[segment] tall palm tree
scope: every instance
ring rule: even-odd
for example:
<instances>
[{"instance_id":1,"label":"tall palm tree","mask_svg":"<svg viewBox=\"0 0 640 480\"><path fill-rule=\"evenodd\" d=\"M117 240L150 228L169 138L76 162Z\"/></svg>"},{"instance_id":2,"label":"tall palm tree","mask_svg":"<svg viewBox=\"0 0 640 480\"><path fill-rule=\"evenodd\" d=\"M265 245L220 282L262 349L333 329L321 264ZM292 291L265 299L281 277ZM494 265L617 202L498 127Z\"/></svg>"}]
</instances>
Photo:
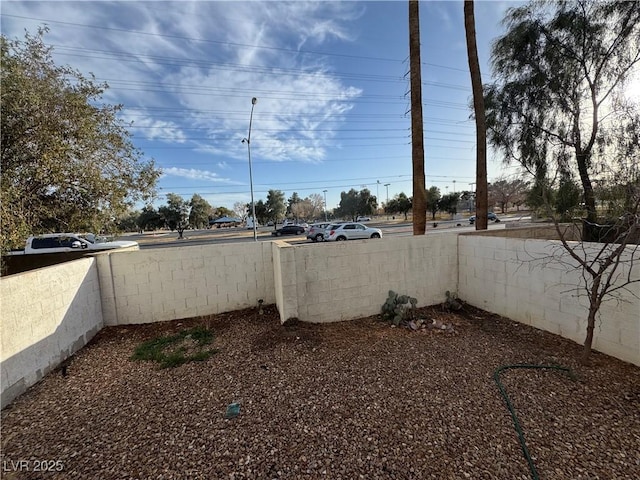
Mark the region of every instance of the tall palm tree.
<instances>
[{"instance_id":1,"label":"tall palm tree","mask_svg":"<svg viewBox=\"0 0 640 480\"><path fill-rule=\"evenodd\" d=\"M411 101L412 147L413 182L413 235L424 235L426 230L426 200L423 131L421 80L420 39L418 0L409 0L409 35L410 57Z\"/></svg>"},{"instance_id":2,"label":"tall palm tree","mask_svg":"<svg viewBox=\"0 0 640 480\"><path fill-rule=\"evenodd\" d=\"M486 152L486 125L483 90L477 50L473 0L464 0L464 16L469 68L471 77L476 127L476 216L475 226L476 230L486 230L488 222L488 198Z\"/></svg>"}]
</instances>

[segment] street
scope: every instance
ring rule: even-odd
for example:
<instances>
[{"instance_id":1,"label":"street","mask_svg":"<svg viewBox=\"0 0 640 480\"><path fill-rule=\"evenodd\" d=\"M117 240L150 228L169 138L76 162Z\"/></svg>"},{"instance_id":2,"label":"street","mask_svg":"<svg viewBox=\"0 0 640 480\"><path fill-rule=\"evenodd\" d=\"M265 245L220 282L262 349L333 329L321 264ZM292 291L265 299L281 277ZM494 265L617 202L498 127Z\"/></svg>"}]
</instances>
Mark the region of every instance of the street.
<instances>
[{"instance_id":1,"label":"street","mask_svg":"<svg viewBox=\"0 0 640 480\"><path fill-rule=\"evenodd\" d=\"M178 239L178 232L162 231L123 235L118 239L138 241L141 249L205 245L213 243L224 243L253 241L253 230L242 227L185 230L183 239ZM436 220L437 228L432 221L427 221L427 234L454 232L460 233L474 231L476 226L470 225L467 218L455 220ZM413 234L413 227L411 222L385 221L374 221L365 224L381 229L383 238L391 236L409 236ZM292 244L312 243L304 234L298 236L276 237L270 234L274 227L260 226L257 230L257 241L284 240ZM514 215L500 216L500 222L496 223L490 222L489 226L490 230L504 229L507 222L526 222L530 220L530 216Z\"/></svg>"}]
</instances>

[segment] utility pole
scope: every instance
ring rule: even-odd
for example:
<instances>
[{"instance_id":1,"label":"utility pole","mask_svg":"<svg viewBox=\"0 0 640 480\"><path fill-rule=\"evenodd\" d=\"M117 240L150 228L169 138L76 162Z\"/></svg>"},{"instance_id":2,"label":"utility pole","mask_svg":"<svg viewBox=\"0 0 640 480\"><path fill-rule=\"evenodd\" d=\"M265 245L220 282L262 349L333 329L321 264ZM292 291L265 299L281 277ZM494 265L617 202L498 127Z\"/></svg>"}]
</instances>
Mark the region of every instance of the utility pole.
<instances>
[{"instance_id":1,"label":"utility pole","mask_svg":"<svg viewBox=\"0 0 640 480\"><path fill-rule=\"evenodd\" d=\"M385 207L388 208L389 198L388 188L390 185L390 183L385 184L384 185L386 188L386 203ZM389 218L388 212L387 211L387 221Z\"/></svg>"},{"instance_id":2,"label":"utility pole","mask_svg":"<svg viewBox=\"0 0 640 480\"><path fill-rule=\"evenodd\" d=\"M325 223L327 220L327 207L326 194L328 190L324 189L326 190L323 190L324 196L324 207L325 219Z\"/></svg>"},{"instance_id":3,"label":"utility pole","mask_svg":"<svg viewBox=\"0 0 640 480\"><path fill-rule=\"evenodd\" d=\"M413 183L413 235L424 235L426 231L426 199L423 128L422 101L421 70L420 41L419 14L419 0L409 0L409 36L410 58L411 112Z\"/></svg>"},{"instance_id":4,"label":"utility pole","mask_svg":"<svg viewBox=\"0 0 640 480\"><path fill-rule=\"evenodd\" d=\"M474 8L473 0L464 0L464 15L467 49L473 95L473 99L476 127L476 217L475 226L476 230L486 230L488 226L488 194L486 152L486 122L483 89L480 69L477 50Z\"/></svg>"}]
</instances>

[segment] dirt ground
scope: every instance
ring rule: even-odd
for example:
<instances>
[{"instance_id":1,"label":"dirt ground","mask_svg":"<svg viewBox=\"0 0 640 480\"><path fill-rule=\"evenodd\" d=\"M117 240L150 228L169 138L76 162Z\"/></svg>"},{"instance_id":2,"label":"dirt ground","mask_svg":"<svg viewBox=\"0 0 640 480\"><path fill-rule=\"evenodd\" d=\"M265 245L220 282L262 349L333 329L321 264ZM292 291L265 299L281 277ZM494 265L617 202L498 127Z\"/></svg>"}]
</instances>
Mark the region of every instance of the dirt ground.
<instances>
[{"instance_id":1,"label":"dirt ground","mask_svg":"<svg viewBox=\"0 0 640 480\"><path fill-rule=\"evenodd\" d=\"M281 327L274 306L267 306L263 316L253 309L200 318L152 324L105 328L69 362L65 375L57 369L2 411L2 478L91 479L273 479L525 479L532 478L508 409L492 376L498 367L515 364L560 365L571 368L575 379L556 369L507 370L500 376L519 419L533 463L541 479L640 479L640 368L595 352L589 365L578 365L580 346L555 336L467 306L453 314L439 306L419 309L419 318L451 328L395 328L375 317L324 325L293 322ZM143 341L200 325L208 326L213 332L216 353L207 360L161 370L153 363L130 360L133 350ZM233 419L224 418L228 404L239 402L241 414Z\"/></svg>"}]
</instances>

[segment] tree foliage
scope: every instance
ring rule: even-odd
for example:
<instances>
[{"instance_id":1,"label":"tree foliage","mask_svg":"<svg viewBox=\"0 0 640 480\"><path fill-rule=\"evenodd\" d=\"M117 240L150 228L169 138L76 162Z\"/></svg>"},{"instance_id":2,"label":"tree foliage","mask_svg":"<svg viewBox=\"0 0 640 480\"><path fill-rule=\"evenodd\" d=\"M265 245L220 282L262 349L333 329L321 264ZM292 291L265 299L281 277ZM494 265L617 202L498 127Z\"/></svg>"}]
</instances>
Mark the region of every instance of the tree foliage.
<instances>
[{"instance_id":1,"label":"tree foliage","mask_svg":"<svg viewBox=\"0 0 640 480\"><path fill-rule=\"evenodd\" d=\"M278 190L270 189L268 192L266 204L267 214L267 218L274 221L274 228L276 227L279 219L284 218L286 211L285 199L285 195L282 191Z\"/></svg>"},{"instance_id":2,"label":"tree foliage","mask_svg":"<svg viewBox=\"0 0 640 480\"><path fill-rule=\"evenodd\" d=\"M174 230L178 231L179 238L183 238L183 232L189 225L189 202L183 199L180 195L173 193L169 193L167 196L167 205L159 207L158 212L166 226L172 231Z\"/></svg>"},{"instance_id":3,"label":"tree foliage","mask_svg":"<svg viewBox=\"0 0 640 480\"><path fill-rule=\"evenodd\" d=\"M538 173L541 168L555 178L555 172L566 170L575 171L580 179L586 211L586 224L597 222L596 201L593 184L596 177L617 177L620 168L630 158L637 158L640 145L638 141L639 105L624 94L625 83L638 68L640 57L640 2L572 0L560 2L532 2L521 7L510 9L504 21L509 31L494 43L492 57L494 76L499 80L485 90L490 142L504 153L506 162L516 161L538 178L538 187L544 184Z\"/></svg>"},{"instance_id":4,"label":"tree foliage","mask_svg":"<svg viewBox=\"0 0 640 480\"><path fill-rule=\"evenodd\" d=\"M138 226L142 231L147 230L156 230L162 228L164 224L162 217L156 209L151 205L146 205L141 211L137 222Z\"/></svg>"},{"instance_id":5,"label":"tree foliage","mask_svg":"<svg viewBox=\"0 0 640 480\"><path fill-rule=\"evenodd\" d=\"M444 211L454 216L457 212L457 208L460 198L460 193L452 193L454 192L443 195L439 200L438 204L438 208L440 211Z\"/></svg>"},{"instance_id":6,"label":"tree foliage","mask_svg":"<svg viewBox=\"0 0 640 480\"><path fill-rule=\"evenodd\" d=\"M198 194L194 194L189 203L190 208L189 219L189 224L194 228L200 229L209 225L209 220L213 213L213 208L205 199Z\"/></svg>"},{"instance_id":7,"label":"tree foliage","mask_svg":"<svg viewBox=\"0 0 640 480\"><path fill-rule=\"evenodd\" d=\"M96 231L114 229L115 220L125 213L135 201L152 198L159 173L152 161L145 160L132 143L126 127L117 116L121 106L104 105L101 100L107 84L99 84L68 66L58 66L53 63L50 47L46 47L42 39L47 30L41 30L34 36L27 33L23 41L0 37L2 93L1 142L1 192L2 250L21 245L28 234L56 231Z\"/></svg>"},{"instance_id":8,"label":"tree foliage","mask_svg":"<svg viewBox=\"0 0 640 480\"><path fill-rule=\"evenodd\" d=\"M581 0L558 2L534 2L510 10L505 21L509 31L494 43L492 61L497 82L486 90L491 142L503 152L507 161L517 161L535 177L533 189L554 224L561 243L561 253L551 255L567 269L580 268L580 284L576 287L588 298L587 329L582 359L585 363L589 358L599 310L603 302L624 290L634 293L628 286L640 280L631 276L631 272L638 255L640 231L640 185L638 171L640 152L640 102L626 95L625 84L638 70L640 59L640 2ZM609 188L618 185L626 192L625 209L619 216L599 224L596 196L595 184ZM558 211L567 217L572 213L566 209L577 199L570 182L575 173L579 179L586 217L578 226L582 227L582 242L573 242L559 222ZM552 192L556 199L554 210ZM588 245L595 240L599 245Z\"/></svg>"},{"instance_id":9,"label":"tree foliage","mask_svg":"<svg viewBox=\"0 0 640 480\"><path fill-rule=\"evenodd\" d=\"M432 220L435 220L435 216L439 209L439 204L441 196L440 191L438 187L432 186L426 192L426 199L427 209L432 215Z\"/></svg>"},{"instance_id":10,"label":"tree foliage","mask_svg":"<svg viewBox=\"0 0 640 480\"><path fill-rule=\"evenodd\" d=\"M370 191L365 188L360 191L357 191L353 188L346 192L341 192L341 199L338 207L335 212L337 217L351 218L354 222L358 216L372 215L377 210L377 200L375 196L372 196Z\"/></svg>"},{"instance_id":11,"label":"tree foliage","mask_svg":"<svg viewBox=\"0 0 640 480\"><path fill-rule=\"evenodd\" d=\"M399 213L404 215L405 220L407 220L408 212L412 210L412 198L408 198L404 192L401 192L391 199L385 207L385 212L388 214L392 214Z\"/></svg>"}]
</instances>

